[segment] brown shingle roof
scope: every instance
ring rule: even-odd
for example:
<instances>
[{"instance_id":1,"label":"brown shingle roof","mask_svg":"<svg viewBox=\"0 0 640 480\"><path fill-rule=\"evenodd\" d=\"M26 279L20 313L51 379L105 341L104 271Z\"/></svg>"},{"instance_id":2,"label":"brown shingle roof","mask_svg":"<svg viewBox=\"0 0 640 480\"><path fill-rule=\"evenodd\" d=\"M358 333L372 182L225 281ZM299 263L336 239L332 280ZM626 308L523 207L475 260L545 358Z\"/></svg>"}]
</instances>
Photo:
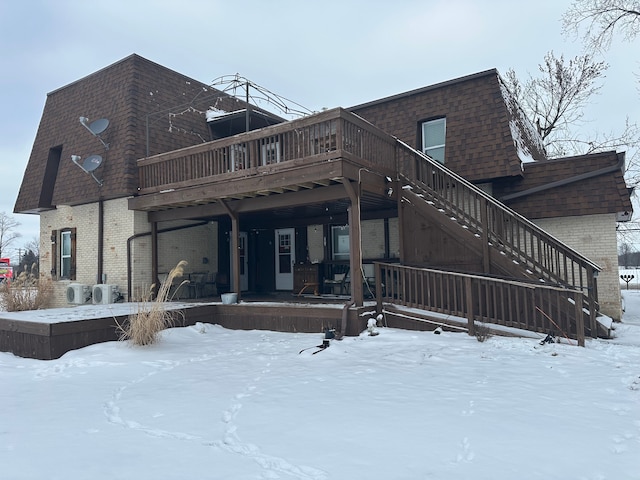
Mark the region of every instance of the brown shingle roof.
<instances>
[{"instance_id":1,"label":"brown shingle roof","mask_svg":"<svg viewBox=\"0 0 640 480\"><path fill-rule=\"evenodd\" d=\"M524 178L518 181L503 181L494 184L494 195L516 211L528 218L542 218L614 213L632 210L629 193L623 177L624 153L606 152L595 154L525 164Z\"/></svg>"},{"instance_id":2,"label":"brown shingle roof","mask_svg":"<svg viewBox=\"0 0 640 480\"><path fill-rule=\"evenodd\" d=\"M496 69L483 72L352 107L351 111L365 118L383 130L397 137L417 149L421 149L421 138L420 125L424 120L446 116L446 130L445 165L471 181L478 182L501 177L522 175L521 162L513 137L512 126L521 130L519 136L535 160L546 159L545 154L538 147L539 143L532 140L527 130L522 128L523 118L517 117L521 112L508 105L502 84Z\"/></svg>"},{"instance_id":3,"label":"brown shingle roof","mask_svg":"<svg viewBox=\"0 0 640 480\"><path fill-rule=\"evenodd\" d=\"M75 82L49 93L23 180L14 209L16 213L34 212L63 204L80 204L135 194L137 190L137 177L136 160L146 155L147 117L149 121L150 154L162 152L196 144L209 139L204 115L194 111L182 111L179 106L207 96L208 91L217 92L206 85L134 54ZM71 161L71 155L79 155L84 158L96 153L103 157L103 165L94 173L105 182L102 188ZM79 116L89 117L90 121L105 117L110 121L109 128L101 135L109 145L108 151L79 122ZM51 157L50 152L59 152L59 167ZM44 185L48 184L52 190L49 194L42 194ZM164 109L169 109L162 113L147 116ZM169 113L183 114L171 117ZM209 106L204 102L202 108Z\"/></svg>"}]
</instances>

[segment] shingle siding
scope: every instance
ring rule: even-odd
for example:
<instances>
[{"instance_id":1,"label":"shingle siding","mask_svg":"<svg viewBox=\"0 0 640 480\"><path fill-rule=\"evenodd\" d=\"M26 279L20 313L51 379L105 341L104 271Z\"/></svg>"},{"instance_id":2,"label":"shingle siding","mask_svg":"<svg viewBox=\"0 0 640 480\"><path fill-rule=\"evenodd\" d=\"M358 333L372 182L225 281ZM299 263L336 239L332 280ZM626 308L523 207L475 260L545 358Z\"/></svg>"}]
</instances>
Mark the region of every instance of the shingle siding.
<instances>
[{"instance_id":1,"label":"shingle siding","mask_svg":"<svg viewBox=\"0 0 640 480\"><path fill-rule=\"evenodd\" d=\"M503 199L504 203L528 218L540 218L574 216L613 213L631 211L632 207L620 164L625 156L612 151L602 153L542 162L530 163L525 166L525 175L520 181L495 181L493 192L498 199ZM553 188L545 189L539 192L523 195L531 189L543 187L558 182L567 182ZM508 198L518 194L522 195L516 198ZM579 181L572 182L577 177Z\"/></svg>"},{"instance_id":2,"label":"shingle siding","mask_svg":"<svg viewBox=\"0 0 640 480\"><path fill-rule=\"evenodd\" d=\"M522 172L520 162L511 132L510 117L501 88L499 77L495 69L477 74L350 108L351 111L363 117L378 127L421 151L421 122L435 118L446 117L446 130L445 165L471 181L479 181L499 177L520 176ZM531 146L532 154L539 159L546 158Z\"/></svg>"},{"instance_id":3,"label":"shingle siding","mask_svg":"<svg viewBox=\"0 0 640 480\"><path fill-rule=\"evenodd\" d=\"M48 94L42 117L14 210L18 213L46 209L52 205L41 205L40 196L49 150L59 146L63 148L53 194L53 205L75 205L136 194L138 184L136 160L146 155L147 116L165 109L164 113L149 117L150 155L200 143L209 139L204 113L187 110L187 103L194 100L197 108L206 109L208 102L198 103L205 93L212 90L208 86L136 55L131 56L73 83ZM103 164L96 172L96 176L105 182L102 188L71 161L71 155L79 155L84 158L96 153L103 157ZM79 116L89 117L90 122L102 118L109 119L109 127L101 136L109 146L108 150L79 123ZM178 114L172 118L169 113Z\"/></svg>"}]
</instances>

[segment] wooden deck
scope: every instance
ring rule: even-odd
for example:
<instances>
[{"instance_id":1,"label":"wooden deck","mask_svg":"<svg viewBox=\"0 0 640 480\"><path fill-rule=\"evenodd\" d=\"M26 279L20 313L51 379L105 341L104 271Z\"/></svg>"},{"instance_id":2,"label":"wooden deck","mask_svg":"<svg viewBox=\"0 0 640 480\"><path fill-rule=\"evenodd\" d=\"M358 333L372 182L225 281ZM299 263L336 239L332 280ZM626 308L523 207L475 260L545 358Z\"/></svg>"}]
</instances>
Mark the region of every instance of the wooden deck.
<instances>
[{"instance_id":1,"label":"wooden deck","mask_svg":"<svg viewBox=\"0 0 640 480\"><path fill-rule=\"evenodd\" d=\"M377 264L377 268L386 269L384 275L390 288L384 293L378 292L380 302L370 301L356 308L348 297L340 296L293 295L289 293L262 295L246 295L240 303L228 305L209 299L192 302L167 302L166 308L184 312L176 326L194 325L198 322L216 324L229 329L264 330L287 332L323 333L327 328L335 329L347 336L356 336L366 329L368 320L380 312L384 313L383 326L414 330L433 330L439 327L451 331L465 332L471 335L478 324L490 329L492 335L532 337L536 338L548 331L557 330L557 324L545 324L548 319L532 309L521 309L517 318L526 318L529 310L538 317L533 321L535 328L523 322L505 321L502 314L492 319L490 297L469 302L465 300L464 289L453 282L436 281L457 289L459 301L452 305L428 302L423 294L416 296L415 286L421 282L419 275L446 275L446 272L435 272L424 269L408 269L409 274L400 272L397 266ZM103 342L118 340L117 324L124 324L129 316L141 307L135 303L106 305L89 305L65 308L20 312L0 312L0 351L9 352L22 357L46 360L55 359L72 350ZM575 328L575 324L564 318L565 323L560 325L578 345L584 345L585 337L582 328ZM567 293L551 287L537 287L559 292ZM395 282L388 281L395 271ZM509 283L497 280L496 285Z\"/></svg>"},{"instance_id":2,"label":"wooden deck","mask_svg":"<svg viewBox=\"0 0 640 480\"><path fill-rule=\"evenodd\" d=\"M346 319L345 335L356 335L366 328L366 312L376 309L373 305L348 309L347 316L343 321L344 306L350 301L343 298L300 297L294 298L289 294L286 298L281 296L270 296L252 297L250 301L244 301L238 304L226 305L219 302L201 302L195 303L167 302L167 309L180 310L185 314L176 326L194 325L199 322L217 324L230 329L258 329L291 332L323 333L326 328L341 328ZM141 307L133 302L124 304L92 305L22 312L0 312L0 351L9 352L22 357L46 360L59 358L67 352L94 344L118 340L117 324L124 324L130 313L134 313Z\"/></svg>"}]
</instances>

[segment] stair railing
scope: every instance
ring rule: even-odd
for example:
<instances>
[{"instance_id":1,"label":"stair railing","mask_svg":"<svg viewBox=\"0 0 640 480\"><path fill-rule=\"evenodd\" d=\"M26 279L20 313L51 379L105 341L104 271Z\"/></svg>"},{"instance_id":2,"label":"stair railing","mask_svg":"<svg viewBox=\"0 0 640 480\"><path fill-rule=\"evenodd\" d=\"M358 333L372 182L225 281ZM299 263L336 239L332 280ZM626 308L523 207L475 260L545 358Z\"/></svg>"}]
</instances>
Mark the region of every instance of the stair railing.
<instances>
[{"instance_id":1,"label":"stair railing","mask_svg":"<svg viewBox=\"0 0 640 480\"><path fill-rule=\"evenodd\" d=\"M595 337L597 333L585 327L585 315L583 311L583 293L578 290L502 279L423 268L375 262L377 311L383 311L383 303L400 305L466 319L468 333L473 336L482 324L500 325L504 327L536 332L543 335L552 332L558 337L575 340L581 346L585 346L585 333Z\"/></svg>"},{"instance_id":2,"label":"stair railing","mask_svg":"<svg viewBox=\"0 0 640 480\"><path fill-rule=\"evenodd\" d=\"M411 189L434 207L457 221L462 227L470 230L483 242L506 255L523 269L529 277L536 276L541 283L579 290L585 295L585 309L589 312L591 330L595 332L597 306L597 274L601 270L598 265L546 232L529 220L503 204L481 189L433 159L398 140L396 151L400 181L404 183L403 188Z\"/></svg>"}]
</instances>

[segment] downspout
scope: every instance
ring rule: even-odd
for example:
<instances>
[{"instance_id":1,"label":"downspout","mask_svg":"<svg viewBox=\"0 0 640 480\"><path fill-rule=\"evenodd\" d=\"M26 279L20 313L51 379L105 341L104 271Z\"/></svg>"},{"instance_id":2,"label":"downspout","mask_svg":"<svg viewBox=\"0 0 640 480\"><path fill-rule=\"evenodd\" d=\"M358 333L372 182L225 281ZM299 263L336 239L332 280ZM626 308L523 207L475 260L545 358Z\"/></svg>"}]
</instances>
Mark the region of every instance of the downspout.
<instances>
[{"instance_id":1,"label":"downspout","mask_svg":"<svg viewBox=\"0 0 640 480\"><path fill-rule=\"evenodd\" d=\"M103 272L104 261L103 257L104 251L104 201L101 197L98 202L98 229L97 236L98 234L97 271L97 282L95 283L101 284L105 283L106 279Z\"/></svg>"},{"instance_id":2,"label":"downspout","mask_svg":"<svg viewBox=\"0 0 640 480\"><path fill-rule=\"evenodd\" d=\"M133 240L147 236L151 236L153 232L144 232L142 233L134 234L127 239L127 301L131 301L132 283L131 247ZM209 222L199 222L201 223L180 226L157 230L157 234L191 228L205 225ZM152 280L157 283L157 277Z\"/></svg>"}]
</instances>

